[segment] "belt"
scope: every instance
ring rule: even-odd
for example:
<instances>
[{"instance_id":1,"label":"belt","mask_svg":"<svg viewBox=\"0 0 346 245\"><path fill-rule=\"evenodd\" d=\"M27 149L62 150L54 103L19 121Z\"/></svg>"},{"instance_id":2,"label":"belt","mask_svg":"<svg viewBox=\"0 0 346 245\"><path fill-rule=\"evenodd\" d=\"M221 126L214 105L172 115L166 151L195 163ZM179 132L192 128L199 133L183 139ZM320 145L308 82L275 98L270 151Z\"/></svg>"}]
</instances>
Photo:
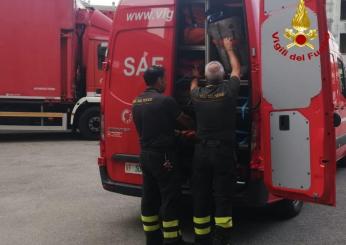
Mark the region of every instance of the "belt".
<instances>
[{"instance_id":1,"label":"belt","mask_svg":"<svg viewBox=\"0 0 346 245\"><path fill-rule=\"evenodd\" d=\"M163 153L175 152L177 150L174 148L142 148L141 151L144 152L148 152Z\"/></svg>"},{"instance_id":2,"label":"belt","mask_svg":"<svg viewBox=\"0 0 346 245\"><path fill-rule=\"evenodd\" d=\"M233 147L234 143L232 141L222 140L207 139L203 139L199 141L200 144L208 146L212 146L227 145L232 145Z\"/></svg>"}]
</instances>

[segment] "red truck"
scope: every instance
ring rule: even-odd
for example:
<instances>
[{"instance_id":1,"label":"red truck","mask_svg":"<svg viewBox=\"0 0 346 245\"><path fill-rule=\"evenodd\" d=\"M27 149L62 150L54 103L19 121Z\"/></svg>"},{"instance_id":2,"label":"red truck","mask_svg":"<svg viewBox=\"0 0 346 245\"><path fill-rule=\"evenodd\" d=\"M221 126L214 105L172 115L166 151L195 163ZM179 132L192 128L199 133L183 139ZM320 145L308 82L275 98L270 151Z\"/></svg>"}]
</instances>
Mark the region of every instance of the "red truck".
<instances>
[{"instance_id":1,"label":"red truck","mask_svg":"<svg viewBox=\"0 0 346 245\"><path fill-rule=\"evenodd\" d=\"M98 138L100 129L99 105L100 101L100 89L102 81L102 66L107 50L112 21L100 12L86 7L78 1L72 0L34 0L30 1L12 0L5 0L0 3L2 11L0 19L1 34L0 45L0 64L1 68L0 89L0 131L21 131L25 130L56 131L78 130L85 138L94 139Z\"/></svg>"},{"instance_id":2,"label":"red truck","mask_svg":"<svg viewBox=\"0 0 346 245\"><path fill-rule=\"evenodd\" d=\"M189 95L190 79L180 72L189 61L203 59L206 63L214 59L222 61L214 42L210 38L210 32L205 31L205 41L197 45L186 44L186 34L191 27L185 25L186 9L192 13L193 8L217 9L241 19L241 26L244 37L240 47L246 55L242 62L244 66L238 103L237 134L238 143L237 186L236 202L241 205L258 206L273 204L278 207L282 215L292 217L299 213L304 201L329 205L336 205L335 177L336 173L336 161L344 158L346 153L346 81L343 62L333 39L328 33L325 0L190 0L122 0L115 13L110 45L109 58L105 67L107 71L102 93L101 112L101 133L100 156L98 160L103 187L107 190L128 195L140 196L142 179L139 158L140 149L136 132L131 115L132 101L145 87L142 77L143 72L151 65L163 65L167 71L168 88L166 94L175 97L186 113L193 116ZM186 183L182 188L183 192L189 192L188 182L193 151L193 146L183 142L179 146L180 161L185 167ZM214 17L208 16L205 21L207 29Z\"/></svg>"}]
</instances>

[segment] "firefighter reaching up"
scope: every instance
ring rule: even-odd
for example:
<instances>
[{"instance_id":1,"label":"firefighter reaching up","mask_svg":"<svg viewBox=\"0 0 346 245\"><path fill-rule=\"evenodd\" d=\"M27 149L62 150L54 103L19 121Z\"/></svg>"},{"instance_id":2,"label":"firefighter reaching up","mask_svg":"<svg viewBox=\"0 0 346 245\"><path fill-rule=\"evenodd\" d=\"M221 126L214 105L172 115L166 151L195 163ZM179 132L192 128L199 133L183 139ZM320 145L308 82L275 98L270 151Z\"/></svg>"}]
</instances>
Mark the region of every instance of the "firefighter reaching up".
<instances>
[{"instance_id":1,"label":"firefighter reaching up","mask_svg":"<svg viewBox=\"0 0 346 245\"><path fill-rule=\"evenodd\" d=\"M224 80L225 76L225 70L222 64L217 61L213 61L206 65L205 70L205 74L208 84L204 87L198 87L199 72L196 68L193 72L195 77L191 83L191 94L196 115L197 127L197 135L199 142L195 148L192 184L194 207L194 215L193 220L196 240L195 244L202 245L225 245L230 244L230 231L233 226L232 213L232 204L235 181L235 144L236 104L240 83L240 63L235 51L235 47L231 38L223 38L223 45L228 55L232 71L230 80ZM211 236L212 213L215 213L215 231L213 239ZM211 210L214 205L215 211Z\"/></svg>"}]
</instances>

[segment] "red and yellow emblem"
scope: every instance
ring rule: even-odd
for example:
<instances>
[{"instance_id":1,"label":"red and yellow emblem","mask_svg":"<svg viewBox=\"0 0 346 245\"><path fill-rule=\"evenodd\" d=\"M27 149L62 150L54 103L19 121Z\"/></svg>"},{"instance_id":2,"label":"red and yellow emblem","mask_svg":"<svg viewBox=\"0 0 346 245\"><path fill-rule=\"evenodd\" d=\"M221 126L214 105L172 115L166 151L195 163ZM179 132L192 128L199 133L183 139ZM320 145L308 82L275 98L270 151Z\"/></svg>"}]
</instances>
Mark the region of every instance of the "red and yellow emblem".
<instances>
[{"instance_id":1,"label":"red and yellow emblem","mask_svg":"<svg viewBox=\"0 0 346 245\"><path fill-rule=\"evenodd\" d=\"M305 5L305 1L303 0L299 0L299 2L296 13L292 20L292 26L296 31L292 29L285 29L285 33L284 36L291 41L293 42L287 45L287 49L289 49L295 46L300 47L304 47L306 46L312 49L314 49L314 45L309 42L313 40L318 37L317 30L315 29L310 29L311 25L311 22Z\"/></svg>"}]
</instances>

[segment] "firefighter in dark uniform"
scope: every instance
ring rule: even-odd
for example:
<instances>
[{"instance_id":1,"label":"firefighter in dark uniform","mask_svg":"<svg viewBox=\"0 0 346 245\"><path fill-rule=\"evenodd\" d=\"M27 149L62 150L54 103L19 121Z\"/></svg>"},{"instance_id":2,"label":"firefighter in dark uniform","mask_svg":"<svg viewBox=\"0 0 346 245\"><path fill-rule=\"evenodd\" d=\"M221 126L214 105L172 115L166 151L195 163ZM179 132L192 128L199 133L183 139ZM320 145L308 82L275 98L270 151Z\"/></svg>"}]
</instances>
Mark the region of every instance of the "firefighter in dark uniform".
<instances>
[{"instance_id":1,"label":"firefighter in dark uniform","mask_svg":"<svg viewBox=\"0 0 346 245\"><path fill-rule=\"evenodd\" d=\"M219 245L230 244L230 231L233 225L232 218L232 203L235 181L235 143L236 104L240 83L240 65L239 60L234 50L233 41L229 38L224 38L223 43L230 60L232 71L230 80L224 81L225 73L224 68L221 63L214 61L207 64L205 71L207 82L206 87L198 87L198 70L194 70L194 78L191 84L191 94L196 115L197 127L197 137L199 141L195 148L193 175L192 181L193 185L194 213L194 223L196 242L195 244L208 244ZM215 227L213 239L211 235L212 214L214 214ZM215 206L215 210L211 209Z\"/></svg>"},{"instance_id":2,"label":"firefighter in dark uniform","mask_svg":"<svg viewBox=\"0 0 346 245\"><path fill-rule=\"evenodd\" d=\"M162 67L154 66L145 71L144 79L148 88L133 101L133 116L137 131L140 138L141 152L140 159L143 175L143 193L141 207L143 227L146 234L146 245L174 244L181 245L186 243L182 241L179 225L179 208L181 192L181 185L180 176L177 164L175 149L175 126L177 122L188 128L192 127L192 120L181 111L173 98L163 95L166 87L165 72ZM160 208L162 216L162 233L159 218Z\"/></svg>"}]
</instances>

